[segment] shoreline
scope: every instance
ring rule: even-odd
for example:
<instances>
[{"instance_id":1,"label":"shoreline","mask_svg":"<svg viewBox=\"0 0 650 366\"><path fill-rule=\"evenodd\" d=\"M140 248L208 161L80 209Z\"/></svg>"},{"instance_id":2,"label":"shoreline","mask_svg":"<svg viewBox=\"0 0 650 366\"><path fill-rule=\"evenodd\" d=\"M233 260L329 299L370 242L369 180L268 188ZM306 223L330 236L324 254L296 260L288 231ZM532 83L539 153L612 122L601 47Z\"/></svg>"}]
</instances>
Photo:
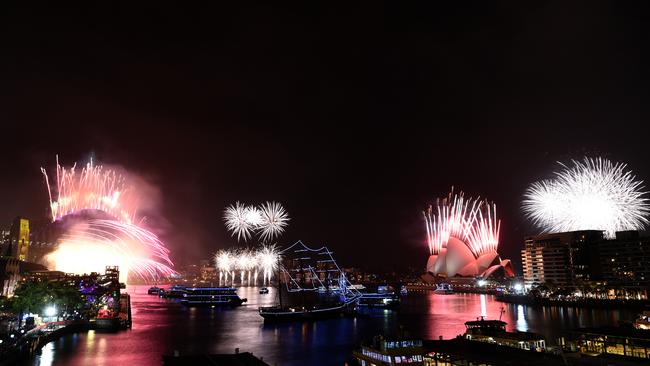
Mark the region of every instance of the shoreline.
<instances>
[{"instance_id":1,"label":"shoreline","mask_svg":"<svg viewBox=\"0 0 650 366\"><path fill-rule=\"evenodd\" d=\"M496 295L495 299L500 302L533 306L555 306L604 309L637 309L641 310L646 309L650 306L650 301L644 300L616 300L594 299L568 300L564 300L532 297L524 295Z\"/></svg>"}]
</instances>

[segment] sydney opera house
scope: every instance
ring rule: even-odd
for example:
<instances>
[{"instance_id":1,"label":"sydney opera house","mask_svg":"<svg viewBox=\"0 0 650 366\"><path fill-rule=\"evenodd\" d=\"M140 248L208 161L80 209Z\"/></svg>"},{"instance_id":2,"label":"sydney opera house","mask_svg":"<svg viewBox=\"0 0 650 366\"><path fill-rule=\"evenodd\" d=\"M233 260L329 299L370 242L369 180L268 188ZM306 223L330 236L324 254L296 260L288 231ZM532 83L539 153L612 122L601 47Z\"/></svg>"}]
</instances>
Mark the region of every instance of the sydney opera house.
<instances>
[{"instance_id":1,"label":"sydney opera house","mask_svg":"<svg viewBox=\"0 0 650 366\"><path fill-rule=\"evenodd\" d=\"M430 255L427 262L427 273L436 277L464 277L505 278L514 277L514 272L510 259L502 260L497 251L499 240L500 221L496 215L496 206L488 201L464 197L463 193L457 194L451 192L447 198L439 199L424 212L427 238Z\"/></svg>"}]
</instances>

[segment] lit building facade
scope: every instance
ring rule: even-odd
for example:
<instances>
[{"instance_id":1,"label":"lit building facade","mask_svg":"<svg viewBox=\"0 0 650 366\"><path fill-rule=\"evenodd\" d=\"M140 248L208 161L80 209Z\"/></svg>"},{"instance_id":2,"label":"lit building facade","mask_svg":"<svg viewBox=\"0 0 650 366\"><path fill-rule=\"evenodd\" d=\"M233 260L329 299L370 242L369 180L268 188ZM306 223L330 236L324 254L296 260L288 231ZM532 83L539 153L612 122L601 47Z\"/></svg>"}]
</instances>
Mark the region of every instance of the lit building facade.
<instances>
[{"instance_id":1,"label":"lit building facade","mask_svg":"<svg viewBox=\"0 0 650 366\"><path fill-rule=\"evenodd\" d=\"M588 230L590 231L581 231L551 234L546 234L525 238L524 248L521 253L522 259L523 274L525 285L529 287L545 283L552 283L559 286L571 286L579 282L588 281L594 278L594 274L598 271L597 253L595 249L596 244L603 241L603 231Z\"/></svg>"},{"instance_id":2,"label":"lit building facade","mask_svg":"<svg viewBox=\"0 0 650 366\"><path fill-rule=\"evenodd\" d=\"M577 287L587 284L598 284L613 288L624 288L630 290L636 290L645 293L650 284L650 237L641 237L638 231L617 232L614 239L606 239L601 231L591 230L541 235L526 238L522 252L523 273L525 285L530 287L544 283L550 283L563 287Z\"/></svg>"},{"instance_id":3,"label":"lit building facade","mask_svg":"<svg viewBox=\"0 0 650 366\"><path fill-rule=\"evenodd\" d=\"M30 241L30 228L28 219L21 217L16 217L13 222L9 233L9 237L7 242L9 255L22 261L28 260Z\"/></svg>"}]
</instances>

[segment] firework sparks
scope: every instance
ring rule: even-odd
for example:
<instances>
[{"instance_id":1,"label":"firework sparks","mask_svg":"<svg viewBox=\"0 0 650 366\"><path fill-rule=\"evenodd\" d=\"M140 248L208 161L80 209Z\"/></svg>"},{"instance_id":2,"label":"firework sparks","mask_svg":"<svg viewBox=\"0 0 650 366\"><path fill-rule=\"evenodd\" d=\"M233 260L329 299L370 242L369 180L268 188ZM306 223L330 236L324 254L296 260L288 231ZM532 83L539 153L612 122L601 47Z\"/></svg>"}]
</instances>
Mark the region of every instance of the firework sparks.
<instances>
[{"instance_id":1,"label":"firework sparks","mask_svg":"<svg viewBox=\"0 0 650 366\"><path fill-rule=\"evenodd\" d=\"M252 236L254 232L262 242L268 242L283 233L290 219L285 209L278 202L267 202L259 207L251 206L246 206L238 202L225 208L223 217L226 227L237 240L241 240L248 241Z\"/></svg>"},{"instance_id":2,"label":"firework sparks","mask_svg":"<svg viewBox=\"0 0 650 366\"><path fill-rule=\"evenodd\" d=\"M80 172L75 165L68 169L60 165L57 156L55 198L52 191L46 170L41 168L47 186L50 203L51 213L53 222L71 214L84 210L97 210L102 211L122 221L131 223L135 216L137 201L131 191L126 187L124 177L113 170L105 168L101 165L94 165L92 159Z\"/></svg>"},{"instance_id":3,"label":"firework sparks","mask_svg":"<svg viewBox=\"0 0 650 366\"><path fill-rule=\"evenodd\" d=\"M464 197L463 193L455 194L451 192L447 198L437 200L435 207L431 206L423 212L429 249L432 255L439 254L452 236L457 238L467 245L473 255L477 258L482 254L488 252L496 252L499 238L500 222L497 218L495 205L483 200Z\"/></svg>"},{"instance_id":4,"label":"firework sparks","mask_svg":"<svg viewBox=\"0 0 650 366\"><path fill-rule=\"evenodd\" d=\"M261 221L259 227L259 235L262 241L266 242L280 235L283 231L289 220L289 216L283 207L278 202L267 202L261 206Z\"/></svg>"},{"instance_id":5,"label":"firework sparks","mask_svg":"<svg viewBox=\"0 0 650 366\"><path fill-rule=\"evenodd\" d=\"M76 273L101 272L107 265L118 265L124 282L129 272L143 279L156 280L176 273L172 268L169 252L160 239L150 231L135 224L138 192L116 171L99 165L94 165L92 160L79 172L74 164L71 168L65 168L60 165L57 156L56 177L56 186L52 188L46 170L41 168L49 194L52 221L63 221L71 226L59 240L57 248L46 256L46 260L57 270Z\"/></svg>"},{"instance_id":6,"label":"firework sparks","mask_svg":"<svg viewBox=\"0 0 650 366\"><path fill-rule=\"evenodd\" d=\"M629 230L643 230L648 223L647 217L650 213L650 206L642 182L635 177L625 164L612 162L606 159L585 157L581 162L573 160L571 167L560 163L562 169L554 174L554 178L533 183L526 191L523 207L526 216L545 232L559 232L585 230L604 230L607 237L614 237L616 231Z\"/></svg>"},{"instance_id":7,"label":"firework sparks","mask_svg":"<svg viewBox=\"0 0 650 366\"><path fill-rule=\"evenodd\" d=\"M237 202L235 204L230 206L225 209L223 218L226 224L226 228L232 233L232 236L236 236L238 240L244 239L246 241L250 238L252 233L259 221L256 211Z\"/></svg>"},{"instance_id":8,"label":"firework sparks","mask_svg":"<svg viewBox=\"0 0 650 366\"><path fill-rule=\"evenodd\" d=\"M235 273L239 270L239 277L240 285L244 285L257 284L257 273L262 271L263 277L262 285L270 283L273 273L278 267L280 257L276 250L275 246L264 246L260 249L255 251L246 249L238 250L221 250L214 255L215 268L220 272L220 284L227 285L229 274L231 278L231 285L235 284ZM251 283L251 274L255 275ZM221 282L224 277L225 281Z\"/></svg>"},{"instance_id":9,"label":"firework sparks","mask_svg":"<svg viewBox=\"0 0 650 366\"><path fill-rule=\"evenodd\" d=\"M174 273L173 265L169 258L169 252L157 237L149 231L129 223L123 223L113 220L91 219L75 225L63 235L56 250L46 256L46 260L54 265L57 270L75 273L83 273L98 272L107 265L118 265L124 282L128 273L134 274L145 280L169 276Z\"/></svg>"}]
</instances>

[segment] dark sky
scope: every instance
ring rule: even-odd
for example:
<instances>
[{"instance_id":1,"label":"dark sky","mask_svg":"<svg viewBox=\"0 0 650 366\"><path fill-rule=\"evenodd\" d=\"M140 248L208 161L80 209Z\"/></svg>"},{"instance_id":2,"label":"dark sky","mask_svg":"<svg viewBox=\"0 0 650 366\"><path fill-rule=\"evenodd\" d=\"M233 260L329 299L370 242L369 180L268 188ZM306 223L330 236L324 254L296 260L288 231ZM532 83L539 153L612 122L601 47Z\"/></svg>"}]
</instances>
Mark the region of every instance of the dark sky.
<instances>
[{"instance_id":1,"label":"dark sky","mask_svg":"<svg viewBox=\"0 0 650 366\"><path fill-rule=\"evenodd\" d=\"M628 163L640 179L650 180L648 144L649 44L648 9L621 2L561 2L507 3L430 2L426 7L400 1L388 6L373 2L355 5L265 4L236 7L181 7L155 2L119 6L107 1L85 8L3 7L0 17L0 109L3 173L0 183L0 220L6 227L16 214L35 218L47 215L46 195L39 166L53 167L55 153L65 162L84 161L92 154L101 162L121 165L159 187L164 202L160 215L168 221L163 235L177 262L192 261L233 243L222 226L221 210L237 200L251 203L272 200L283 202L293 219L281 244L301 239L310 244L328 244L345 266L362 265L385 269L425 265L426 255L421 210L436 197L446 195L451 186L496 201L502 220L501 255L518 261L523 236L537 233L521 215L520 202L527 183L549 176L557 161L596 154Z\"/></svg>"}]
</instances>

